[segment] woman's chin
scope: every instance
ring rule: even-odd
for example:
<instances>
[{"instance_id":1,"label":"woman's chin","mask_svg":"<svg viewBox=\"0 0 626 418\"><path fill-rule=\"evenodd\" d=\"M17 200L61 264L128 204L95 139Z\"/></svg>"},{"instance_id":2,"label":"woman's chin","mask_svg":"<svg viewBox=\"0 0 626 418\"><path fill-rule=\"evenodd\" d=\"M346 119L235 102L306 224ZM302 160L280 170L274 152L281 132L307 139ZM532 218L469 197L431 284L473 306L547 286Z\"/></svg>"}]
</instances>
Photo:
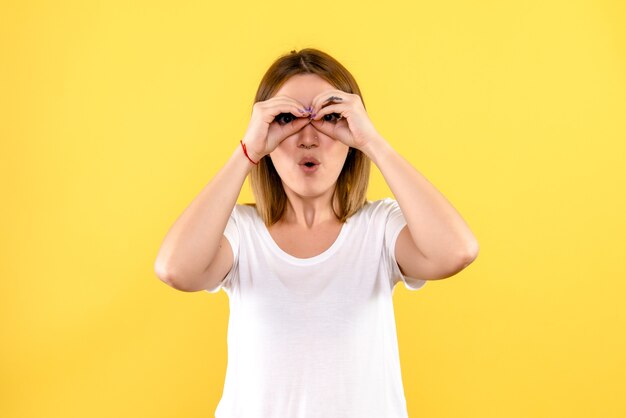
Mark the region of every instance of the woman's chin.
<instances>
[{"instance_id":1,"label":"woman's chin","mask_svg":"<svg viewBox=\"0 0 626 418\"><path fill-rule=\"evenodd\" d=\"M316 184L299 184L293 186L295 187L285 186L296 196L302 198L312 199L313 198L319 198L330 192L331 194L334 189L334 184L329 187L324 187L324 185Z\"/></svg>"}]
</instances>

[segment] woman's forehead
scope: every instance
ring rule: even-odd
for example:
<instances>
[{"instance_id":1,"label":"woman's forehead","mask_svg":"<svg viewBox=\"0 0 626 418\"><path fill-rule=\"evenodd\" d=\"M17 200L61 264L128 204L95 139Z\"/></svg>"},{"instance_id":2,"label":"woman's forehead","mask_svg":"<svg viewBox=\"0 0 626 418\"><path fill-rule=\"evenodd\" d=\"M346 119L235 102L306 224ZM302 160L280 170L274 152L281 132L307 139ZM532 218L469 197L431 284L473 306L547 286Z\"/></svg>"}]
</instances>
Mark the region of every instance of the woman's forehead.
<instances>
[{"instance_id":1,"label":"woman's forehead","mask_svg":"<svg viewBox=\"0 0 626 418\"><path fill-rule=\"evenodd\" d=\"M282 95L288 96L300 102L306 106L310 105L313 99L322 92L335 89L335 87L319 76L315 74L299 74L291 77L286 81L276 93L275 96Z\"/></svg>"}]
</instances>

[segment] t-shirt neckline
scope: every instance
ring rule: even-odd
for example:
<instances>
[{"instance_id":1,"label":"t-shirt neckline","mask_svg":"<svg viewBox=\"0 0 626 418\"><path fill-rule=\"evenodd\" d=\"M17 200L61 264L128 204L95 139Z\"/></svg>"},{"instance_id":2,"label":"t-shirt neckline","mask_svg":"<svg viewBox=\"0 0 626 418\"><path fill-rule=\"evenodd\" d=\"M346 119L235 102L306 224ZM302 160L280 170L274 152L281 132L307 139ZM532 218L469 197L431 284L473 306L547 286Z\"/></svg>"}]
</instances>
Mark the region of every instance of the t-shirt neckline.
<instances>
[{"instance_id":1,"label":"t-shirt neckline","mask_svg":"<svg viewBox=\"0 0 626 418\"><path fill-rule=\"evenodd\" d=\"M331 246L321 253L315 256L307 258L302 258L296 257L284 251L275 241L269 232L267 227L261 218L257 216L256 221L260 223L260 228L262 236L271 249L277 256L285 261L298 265L313 265L325 261L335 253L341 246L347 234L348 226L350 219L343 223L339 234Z\"/></svg>"}]
</instances>

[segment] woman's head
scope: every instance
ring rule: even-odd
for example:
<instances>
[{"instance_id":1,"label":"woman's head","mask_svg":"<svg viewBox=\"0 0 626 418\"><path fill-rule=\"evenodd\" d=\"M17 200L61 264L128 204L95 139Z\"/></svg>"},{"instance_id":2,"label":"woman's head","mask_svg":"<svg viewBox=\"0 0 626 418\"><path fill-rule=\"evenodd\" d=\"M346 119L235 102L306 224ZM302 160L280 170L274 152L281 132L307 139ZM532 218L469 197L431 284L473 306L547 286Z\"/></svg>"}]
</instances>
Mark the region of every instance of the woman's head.
<instances>
[{"instance_id":1,"label":"woman's head","mask_svg":"<svg viewBox=\"0 0 626 418\"><path fill-rule=\"evenodd\" d=\"M333 189L333 210L342 223L365 204L370 168L370 160L365 154L321 133L309 123L304 128L287 138L269 155L262 158L259 164L253 168L250 174L250 182L255 196L257 209L267 225L271 225L281 218L287 205L286 187L302 196L316 196L331 188ZM299 101L306 107L317 94L327 89L335 89L359 95L363 101L359 88L354 78L345 67L329 55L316 49L308 48L298 52L294 51L279 58L270 66L261 81L254 102L265 101L277 95L286 95ZM317 173L305 173L299 164L301 158L312 157L321 161Z\"/></svg>"}]
</instances>

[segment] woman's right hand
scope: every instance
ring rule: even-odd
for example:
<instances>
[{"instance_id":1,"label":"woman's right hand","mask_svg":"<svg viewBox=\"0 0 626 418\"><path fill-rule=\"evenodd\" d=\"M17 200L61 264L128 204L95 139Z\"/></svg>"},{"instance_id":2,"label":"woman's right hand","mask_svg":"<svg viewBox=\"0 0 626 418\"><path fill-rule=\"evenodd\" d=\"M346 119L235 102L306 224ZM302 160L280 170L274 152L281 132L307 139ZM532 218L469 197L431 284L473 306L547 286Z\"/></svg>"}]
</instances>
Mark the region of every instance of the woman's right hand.
<instances>
[{"instance_id":1,"label":"woman's right hand","mask_svg":"<svg viewBox=\"0 0 626 418\"><path fill-rule=\"evenodd\" d=\"M254 161L260 161L261 158L270 153L286 138L296 133L310 123L309 112L305 110L303 105L294 99L287 96L275 96L267 100L254 103L251 118L246 132L242 141L246 146L247 152Z\"/></svg>"}]
</instances>

